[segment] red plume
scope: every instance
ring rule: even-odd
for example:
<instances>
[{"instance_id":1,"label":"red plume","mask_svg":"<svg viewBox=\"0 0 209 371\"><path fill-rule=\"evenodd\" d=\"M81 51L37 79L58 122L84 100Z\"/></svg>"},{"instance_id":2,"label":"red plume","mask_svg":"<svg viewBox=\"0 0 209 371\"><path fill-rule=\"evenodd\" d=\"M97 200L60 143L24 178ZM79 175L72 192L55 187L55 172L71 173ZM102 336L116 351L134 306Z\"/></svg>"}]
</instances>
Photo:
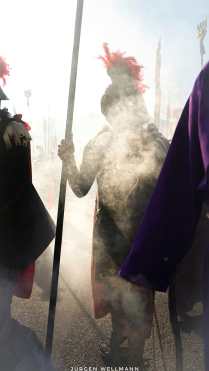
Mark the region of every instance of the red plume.
<instances>
[{"instance_id":1,"label":"red plume","mask_svg":"<svg viewBox=\"0 0 209 371\"><path fill-rule=\"evenodd\" d=\"M6 82L6 80L5 76L8 76L10 73L9 66L6 62L3 57L0 56L0 79L2 79L4 86Z\"/></svg>"},{"instance_id":2,"label":"red plume","mask_svg":"<svg viewBox=\"0 0 209 371\"><path fill-rule=\"evenodd\" d=\"M100 56L99 59L102 59L108 71L110 69L114 66L115 67L119 67L123 66L126 67L127 71L129 74L135 81L137 85L137 89L142 93L144 93L147 87L147 86L143 84L143 76L142 72L143 66L138 64L135 58L130 56L128 57L124 56L127 53L118 51L114 52L110 52L110 50L107 43L103 43L103 47L105 54L104 56Z\"/></svg>"}]
</instances>

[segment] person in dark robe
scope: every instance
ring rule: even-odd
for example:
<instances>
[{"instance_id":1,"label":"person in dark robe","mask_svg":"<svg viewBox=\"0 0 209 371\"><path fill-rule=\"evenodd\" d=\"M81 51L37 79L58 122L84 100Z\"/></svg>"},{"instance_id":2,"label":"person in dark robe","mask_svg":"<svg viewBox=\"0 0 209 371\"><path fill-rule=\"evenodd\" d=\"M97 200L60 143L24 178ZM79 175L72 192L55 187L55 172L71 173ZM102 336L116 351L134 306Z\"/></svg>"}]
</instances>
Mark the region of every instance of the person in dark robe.
<instances>
[{"instance_id":1,"label":"person in dark robe","mask_svg":"<svg viewBox=\"0 0 209 371\"><path fill-rule=\"evenodd\" d=\"M142 68L133 57L126 57L123 53L117 52L111 53L106 43L104 44L105 56L102 57L112 82L106 90L101 100L101 110L108 124L84 147L83 159L79 170L77 166L74 155L74 146L72 136L68 143L62 140L58 153L63 161L69 184L75 194L79 197L85 196L96 179L98 189L96 203L93 237L92 284L95 318L101 318L110 312L112 321L111 349L110 354L112 364L121 365L123 354L122 348L126 339L128 343L128 363L139 366L141 364L145 341L150 335L152 324L153 302L153 292L143 287L139 288L118 277L117 272L128 252L137 229L138 221L143 218L143 214L155 185L160 170L168 149L168 142L158 131L151 121L144 102L143 93L146 88L142 80Z\"/></svg>"},{"instance_id":2,"label":"person in dark robe","mask_svg":"<svg viewBox=\"0 0 209 371\"><path fill-rule=\"evenodd\" d=\"M120 276L140 287L142 286L161 291L166 291L173 282L179 269L179 265L191 251L198 223L203 212L204 214L204 225L198 260L202 256L203 267L201 275L201 293L204 306L203 317L203 330L205 349L205 363L206 371L209 371L209 327L208 323L209 313L209 281L208 277L209 243L208 203L209 199L209 62L202 70L197 78L190 96L185 106L178 124L166 159L150 202L146 210L142 223L138 227L131 249L120 270Z\"/></svg>"},{"instance_id":3,"label":"person in dark robe","mask_svg":"<svg viewBox=\"0 0 209 371\"><path fill-rule=\"evenodd\" d=\"M11 304L13 295L23 298L29 298L31 295L35 265L35 261L47 247L54 237L55 233L55 227L53 222L42 202L32 183L32 172L31 165L29 125L22 120L22 115L11 115L6 108L0 108L0 171L1 175L0 180L0 345L0 360L4 359L4 371L8 370L12 371L17 366L14 361L12 366L11 359L15 358L14 339L14 321L11 316ZM9 67L1 56L0 59L0 77L5 84L5 78L9 73ZM7 98L2 88L0 88L0 100L6 100ZM13 353L8 356L10 351ZM16 323L15 328L18 327Z\"/></svg>"}]
</instances>

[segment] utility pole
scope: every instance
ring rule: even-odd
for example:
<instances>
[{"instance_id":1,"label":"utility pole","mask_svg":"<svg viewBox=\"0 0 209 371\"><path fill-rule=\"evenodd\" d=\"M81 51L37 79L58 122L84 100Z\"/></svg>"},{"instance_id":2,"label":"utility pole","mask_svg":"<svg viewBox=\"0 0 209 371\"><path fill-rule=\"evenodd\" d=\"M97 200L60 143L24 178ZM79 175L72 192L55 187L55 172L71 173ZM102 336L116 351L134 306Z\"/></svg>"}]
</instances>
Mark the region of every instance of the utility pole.
<instances>
[{"instance_id":1,"label":"utility pole","mask_svg":"<svg viewBox=\"0 0 209 371\"><path fill-rule=\"evenodd\" d=\"M197 30L197 36L200 42L200 52L201 64L201 68L203 68L204 62L204 56L206 52L204 44L204 40L206 36L207 32L207 18L200 23L199 25L198 23Z\"/></svg>"},{"instance_id":2,"label":"utility pole","mask_svg":"<svg viewBox=\"0 0 209 371\"><path fill-rule=\"evenodd\" d=\"M159 129L160 123L161 105L161 40L159 40L157 49L156 54L155 76L155 107L154 120L155 124Z\"/></svg>"},{"instance_id":3,"label":"utility pole","mask_svg":"<svg viewBox=\"0 0 209 371\"><path fill-rule=\"evenodd\" d=\"M32 93L30 89L28 89L24 91L24 94L26 98L26 102L28 109L30 105L30 100Z\"/></svg>"}]
</instances>

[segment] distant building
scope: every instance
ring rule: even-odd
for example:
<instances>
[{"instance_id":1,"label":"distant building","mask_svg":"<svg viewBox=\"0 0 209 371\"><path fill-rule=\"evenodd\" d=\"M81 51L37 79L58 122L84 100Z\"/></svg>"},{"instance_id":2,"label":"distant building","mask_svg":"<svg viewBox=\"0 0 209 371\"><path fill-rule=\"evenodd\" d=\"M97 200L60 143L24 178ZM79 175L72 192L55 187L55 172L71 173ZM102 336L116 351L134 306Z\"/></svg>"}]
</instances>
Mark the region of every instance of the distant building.
<instances>
[{"instance_id":1,"label":"distant building","mask_svg":"<svg viewBox=\"0 0 209 371\"><path fill-rule=\"evenodd\" d=\"M158 46L156 52L155 74L155 105L154 120L155 124L158 128L160 127L161 117L161 41L159 41Z\"/></svg>"}]
</instances>

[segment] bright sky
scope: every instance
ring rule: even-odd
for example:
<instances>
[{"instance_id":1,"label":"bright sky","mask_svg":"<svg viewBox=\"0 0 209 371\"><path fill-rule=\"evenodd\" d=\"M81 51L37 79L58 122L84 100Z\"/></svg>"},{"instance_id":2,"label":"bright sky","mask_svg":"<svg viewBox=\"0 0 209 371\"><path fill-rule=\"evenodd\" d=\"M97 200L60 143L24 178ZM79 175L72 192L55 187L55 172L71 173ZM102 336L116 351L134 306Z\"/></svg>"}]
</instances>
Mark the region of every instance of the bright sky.
<instances>
[{"instance_id":1,"label":"bright sky","mask_svg":"<svg viewBox=\"0 0 209 371\"><path fill-rule=\"evenodd\" d=\"M149 110L152 116L154 107L154 80L155 56L158 40L162 38L162 84L164 109L166 107L168 96L172 106L182 106L192 87L194 80L200 69L199 45L196 35L196 25L208 15L208 1L200 0L191 6L191 1L169 0L84 0L84 9L75 112L75 122L79 134L91 132L96 125L94 117L100 114L100 99L109 81L102 64L96 57L102 53L102 44L105 40L113 50L118 49L136 57L138 61L144 65L145 82L151 87L145 96ZM21 111L32 120L33 126L49 116L55 119L60 128L60 133L64 131L72 46L76 0L60 0L1 0L1 25L4 35L0 42L0 54L6 58L12 69L6 91L17 111ZM29 113L25 106L24 90L32 89L31 107ZM206 51L205 61L207 60L209 49L207 34L205 41ZM85 118L91 114L93 124L85 122Z\"/></svg>"}]
</instances>

